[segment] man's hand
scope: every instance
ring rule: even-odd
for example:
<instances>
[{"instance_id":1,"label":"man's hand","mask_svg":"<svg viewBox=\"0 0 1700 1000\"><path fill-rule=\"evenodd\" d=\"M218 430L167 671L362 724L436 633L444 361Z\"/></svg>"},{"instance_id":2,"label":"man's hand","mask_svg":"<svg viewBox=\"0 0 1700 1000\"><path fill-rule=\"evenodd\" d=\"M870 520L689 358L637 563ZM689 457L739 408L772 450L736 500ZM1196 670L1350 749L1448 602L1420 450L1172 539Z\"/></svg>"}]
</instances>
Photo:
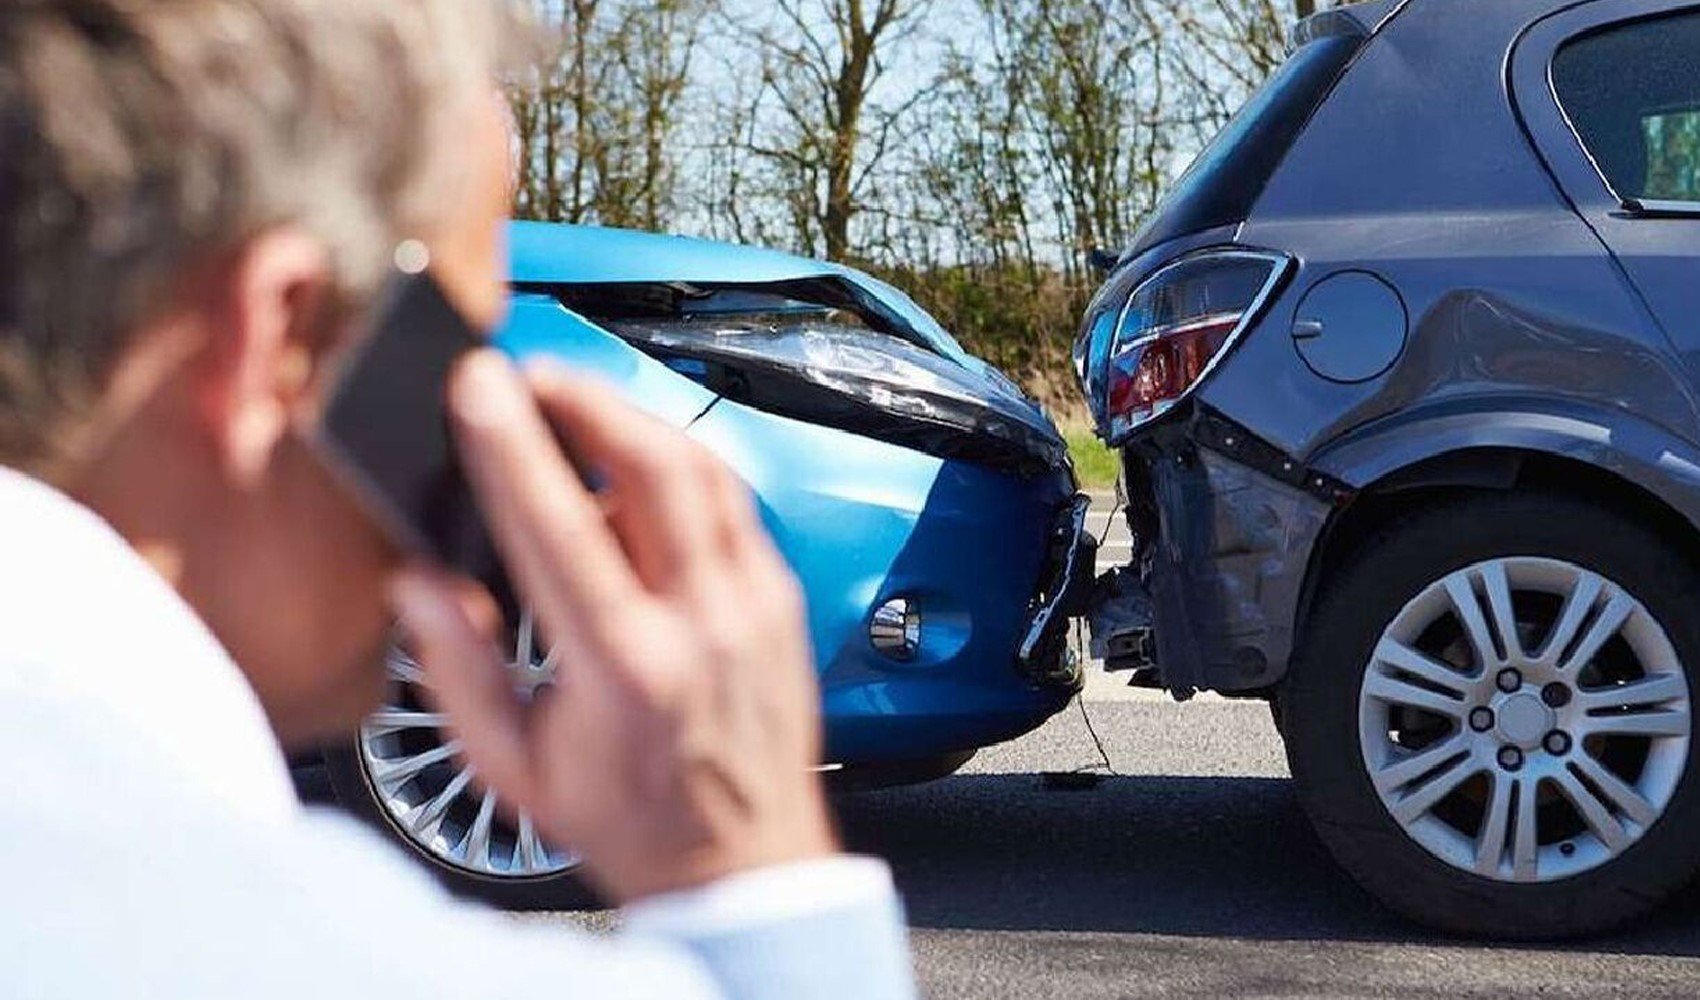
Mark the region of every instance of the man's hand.
<instances>
[{"instance_id":1,"label":"man's hand","mask_svg":"<svg viewBox=\"0 0 1700 1000\"><path fill-rule=\"evenodd\" d=\"M582 853L591 878L619 903L697 885L745 870L829 854L836 849L814 765L821 749L818 704L800 587L768 537L745 485L704 448L593 382L561 373L534 372L524 381L500 355L485 351L463 362L448 391L465 463L512 578L556 648L556 683L529 705L517 698L493 644L464 606L465 584L425 569L407 571L394 587L399 611L418 646L435 696L450 716L480 779L534 818L545 835ZM562 455L549 423L607 487L592 495Z\"/></svg>"}]
</instances>

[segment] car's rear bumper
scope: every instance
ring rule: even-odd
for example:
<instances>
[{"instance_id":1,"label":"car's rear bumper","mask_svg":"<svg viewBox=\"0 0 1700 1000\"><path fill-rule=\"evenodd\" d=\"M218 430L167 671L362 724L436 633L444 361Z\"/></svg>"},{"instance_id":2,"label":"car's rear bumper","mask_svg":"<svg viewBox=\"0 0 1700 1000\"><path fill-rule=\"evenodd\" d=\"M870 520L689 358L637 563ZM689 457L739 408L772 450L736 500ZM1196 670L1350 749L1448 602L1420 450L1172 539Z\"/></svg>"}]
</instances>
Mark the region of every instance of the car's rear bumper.
<instances>
[{"instance_id":1,"label":"car's rear bumper","mask_svg":"<svg viewBox=\"0 0 1700 1000\"><path fill-rule=\"evenodd\" d=\"M1136 542L1133 566L1113 580L1102 581L1091 614L1095 647L1110 653L1112 667L1155 669L1162 686L1178 691L1248 692L1268 688L1284 676L1291 657L1312 554L1333 510L1344 497L1343 488L1219 417L1197 408L1142 433L1124 450L1131 528ZM1119 655L1144 662L1115 662Z\"/></svg>"}]
</instances>

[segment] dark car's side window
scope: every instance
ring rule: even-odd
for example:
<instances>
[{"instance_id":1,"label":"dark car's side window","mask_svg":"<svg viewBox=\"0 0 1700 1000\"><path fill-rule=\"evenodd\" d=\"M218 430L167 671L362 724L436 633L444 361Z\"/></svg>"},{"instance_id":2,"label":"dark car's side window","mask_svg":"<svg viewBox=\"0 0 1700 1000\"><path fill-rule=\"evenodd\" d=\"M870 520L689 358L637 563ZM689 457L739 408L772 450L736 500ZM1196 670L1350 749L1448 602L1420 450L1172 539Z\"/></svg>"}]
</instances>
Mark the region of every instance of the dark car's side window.
<instances>
[{"instance_id":1,"label":"dark car's side window","mask_svg":"<svg viewBox=\"0 0 1700 1000\"><path fill-rule=\"evenodd\" d=\"M1553 80L1557 95L1580 138L1618 196L1646 201L1700 202L1700 38L1700 13L1683 13L1603 29L1566 44L1554 60Z\"/></svg>"}]
</instances>

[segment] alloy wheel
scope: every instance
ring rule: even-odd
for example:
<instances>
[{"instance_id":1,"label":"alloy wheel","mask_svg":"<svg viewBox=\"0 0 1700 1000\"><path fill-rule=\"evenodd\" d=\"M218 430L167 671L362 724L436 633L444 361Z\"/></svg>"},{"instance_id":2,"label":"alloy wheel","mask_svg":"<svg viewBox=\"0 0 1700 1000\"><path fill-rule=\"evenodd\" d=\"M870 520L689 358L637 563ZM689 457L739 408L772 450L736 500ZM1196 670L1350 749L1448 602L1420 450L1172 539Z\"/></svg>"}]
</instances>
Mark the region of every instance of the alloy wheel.
<instances>
[{"instance_id":1,"label":"alloy wheel","mask_svg":"<svg viewBox=\"0 0 1700 1000\"><path fill-rule=\"evenodd\" d=\"M495 792L479 787L473 767L462 755L459 741L445 737L446 717L429 705L424 673L403 642L393 643L387 658L389 682L384 706L365 721L359 734L360 760L368 784L395 830L428 857L450 868L487 879L526 880L557 876L578 867L580 860L574 853L548 844L539 835L531 818L521 812L513 822L504 817ZM522 697L531 697L554 677L553 655L540 647L532 615L526 611L515 630L507 669Z\"/></svg>"},{"instance_id":2,"label":"alloy wheel","mask_svg":"<svg viewBox=\"0 0 1700 1000\"><path fill-rule=\"evenodd\" d=\"M1359 745L1370 780L1388 814L1410 837L1441 860L1485 879L1539 884L1572 876L1613 860L1636 843L1664 812L1682 779L1691 731L1690 691L1685 671L1666 632L1641 602L1619 585L1575 564L1553 559L1519 557L1489 560L1454 572L1428 586L1385 628L1365 671L1359 698Z\"/></svg>"}]
</instances>

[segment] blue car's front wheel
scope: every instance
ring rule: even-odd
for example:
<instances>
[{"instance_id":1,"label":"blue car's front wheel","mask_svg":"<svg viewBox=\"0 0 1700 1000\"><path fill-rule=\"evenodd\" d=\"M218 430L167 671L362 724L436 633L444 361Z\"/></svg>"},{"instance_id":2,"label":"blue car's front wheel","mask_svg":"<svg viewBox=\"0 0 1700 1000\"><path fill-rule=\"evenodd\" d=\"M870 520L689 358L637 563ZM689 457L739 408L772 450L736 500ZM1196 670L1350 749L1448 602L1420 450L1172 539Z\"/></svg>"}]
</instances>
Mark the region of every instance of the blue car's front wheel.
<instances>
[{"instance_id":1,"label":"blue car's front wheel","mask_svg":"<svg viewBox=\"0 0 1700 1000\"><path fill-rule=\"evenodd\" d=\"M506 812L493 791L482 787L456 741L445 733L447 719L431 705L422 671L401 642L387 653L388 681L384 705L367 719L353 740L326 753L327 774L339 801L427 864L453 890L511 908L584 906L592 899L576 876L581 861L572 851L544 841L528 816ZM510 674L523 694L534 691L553 677L553 658L537 644L528 613L512 631Z\"/></svg>"}]
</instances>

